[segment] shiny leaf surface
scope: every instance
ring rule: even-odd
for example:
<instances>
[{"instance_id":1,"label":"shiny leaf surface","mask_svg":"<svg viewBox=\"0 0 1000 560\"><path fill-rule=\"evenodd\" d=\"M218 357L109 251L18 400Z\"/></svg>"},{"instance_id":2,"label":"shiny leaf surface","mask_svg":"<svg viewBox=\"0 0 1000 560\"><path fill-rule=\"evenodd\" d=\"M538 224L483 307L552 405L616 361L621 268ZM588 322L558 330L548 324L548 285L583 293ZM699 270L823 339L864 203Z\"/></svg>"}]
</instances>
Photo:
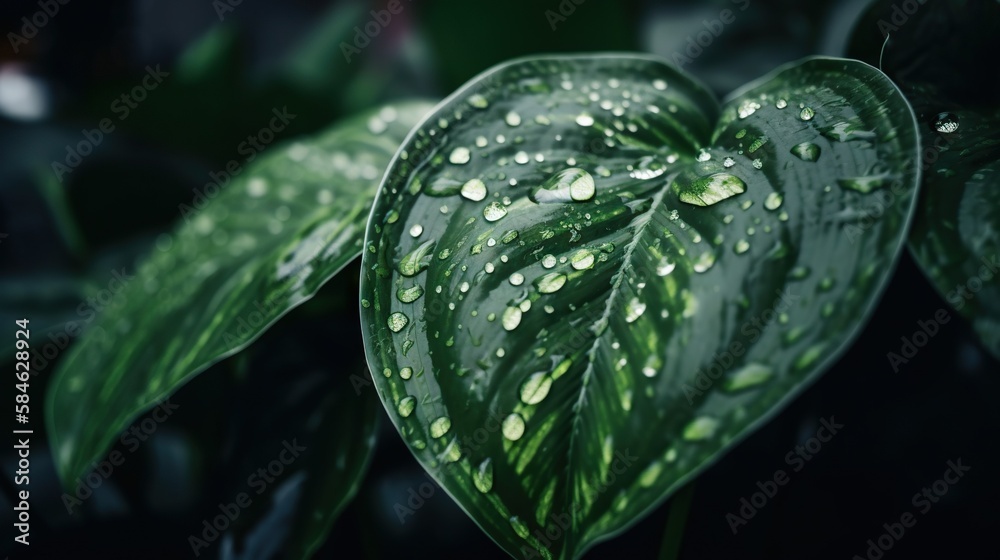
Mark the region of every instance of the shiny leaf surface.
<instances>
[{"instance_id":1,"label":"shiny leaf surface","mask_svg":"<svg viewBox=\"0 0 1000 560\"><path fill-rule=\"evenodd\" d=\"M735 94L721 108L705 88L666 63L643 57L601 55L521 60L490 70L449 98L411 135L389 169L370 219L362 270L362 317L370 366L388 415L422 464L497 543L516 557L571 558L628 526L747 434L825 369L860 329L894 265L911 215L916 182L917 135L911 109L890 81L866 63L816 58L782 68ZM885 208L882 194L890 191L898 202Z\"/></svg>"}]
</instances>

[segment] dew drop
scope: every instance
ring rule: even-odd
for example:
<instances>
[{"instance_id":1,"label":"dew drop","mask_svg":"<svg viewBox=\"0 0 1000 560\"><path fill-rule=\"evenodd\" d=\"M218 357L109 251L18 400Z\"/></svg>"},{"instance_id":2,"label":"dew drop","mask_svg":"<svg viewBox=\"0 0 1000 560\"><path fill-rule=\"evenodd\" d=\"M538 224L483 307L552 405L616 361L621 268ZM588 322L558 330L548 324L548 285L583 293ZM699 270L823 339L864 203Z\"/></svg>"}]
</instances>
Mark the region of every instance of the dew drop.
<instances>
[{"instance_id":1,"label":"dew drop","mask_svg":"<svg viewBox=\"0 0 1000 560\"><path fill-rule=\"evenodd\" d=\"M520 125L522 121L521 116L517 113L512 111L506 114L505 121L510 127L516 127Z\"/></svg>"},{"instance_id":2,"label":"dew drop","mask_svg":"<svg viewBox=\"0 0 1000 560\"><path fill-rule=\"evenodd\" d=\"M815 115L815 111L809 107L804 107L800 112L800 119L804 121L809 121L813 119Z\"/></svg>"},{"instance_id":3,"label":"dew drop","mask_svg":"<svg viewBox=\"0 0 1000 560\"><path fill-rule=\"evenodd\" d=\"M482 493L487 493L492 489L493 481L493 468L491 458L487 458L480 463L480 465L472 472L473 482L478 491Z\"/></svg>"},{"instance_id":4,"label":"dew drop","mask_svg":"<svg viewBox=\"0 0 1000 560\"><path fill-rule=\"evenodd\" d=\"M400 415L405 418L410 416L414 410L416 405L416 397L409 396L400 400L397 406L397 410Z\"/></svg>"},{"instance_id":5,"label":"dew drop","mask_svg":"<svg viewBox=\"0 0 1000 560\"><path fill-rule=\"evenodd\" d=\"M512 331L518 327L522 318L522 311L517 307L507 307L504 312L501 320L503 328L508 331Z\"/></svg>"},{"instance_id":6,"label":"dew drop","mask_svg":"<svg viewBox=\"0 0 1000 560\"><path fill-rule=\"evenodd\" d=\"M944 112L937 115L934 125L935 130L940 133L949 134L956 132L959 127L959 119L957 115L948 112Z\"/></svg>"},{"instance_id":7,"label":"dew drop","mask_svg":"<svg viewBox=\"0 0 1000 560\"><path fill-rule=\"evenodd\" d=\"M576 123L581 126L585 127L589 127L593 125L595 121L593 117L587 113L583 113L576 118Z\"/></svg>"},{"instance_id":8,"label":"dew drop","mask_svg":"<svg viewBox=\"0 0 1000 560\"><path fill-rule=\"evenodd\" d=\"M419 224L415 224L410 228L409 233L412 237L416 238L420 236L423 232L423 227Z\"/></svg>"},{"instance_id":9,"label":"dew drop","mask_svg":"<svg viewBox=\"0 0 1000 560\"><path fill-rule=\"evenodd\" d=\"M727 391L733 392L751 388L766 382L772 378L774 373L770 367L755 363L751 363L732 373L726 380L723 387Z\"/></svg>"},{"instance_id":10,"label":"dew drop","mask_svg":"<svg viewBox=\"0 0 1000 560\"><path fill-rule=\"evenodd\" d=\"M414 285L413 287L407 288L400 287L397 291L397 298L403 303L412 303L421 297L425 290L419 285Z\"/></svg>"},{"instance_id":11,"label":"dew drop","mask_svg":"<svg viewBox=\"0 0 1000 560\"><path fill-rule=\"evenodd\" d=\"M626 312L625 319L627 323L632 323L641 317L647 308L646 304L635 297L633 297L626 306Z\"/></svg>"},{"instance_id":12,"label":"dew drop","mask_svg":"<svg viewBox=\"0 0 1000 560\"><path fill-rule=\"evenodd\" d=\"M633 178L641 180L648 180L661 176L666 170L666 166L661 160L654 156L645 156L634 163L630 176Z\"/></svg>"},{"instance_id":13,"label":"dew drop","mask_svg":"<svg viewBox=\"0 0 1000 560\"><path fill-rule=\"evenodd\" d=\"M508 440L515 441L521 438L525 430L525 423L522 417L516 413L512 413L505 418L502 423L502 430L503 434Z\"/></svg>"},{"instance_id":14,"label":"dew drop","mask_svg":"<svg viewBox=\"0 0 1000 560\"><path fill-rule=\"evenodd\" d=\"M532 374L520 387L520 397L522 402L531 405L537 404L543 401L548 394L552 384L552 378L542 372Z\"/></svg>"},{"instance_id":15,"label":"dew drop","mask_svg":"<svg viewBox=\"0 0 1000 560\"><path fill-rule=\"evenodd\" d=\"M778 99L775 105L777 109L783 109L787 107L787 101L784 99Z\"/></svg>"},{"instance_id":16,"label":"dew drop","mask_svg":"<svg viewBox=\"0 0 1000 560\"><path fill-rule=\"evenodd\" d=\"M863 194L867 194L885 186L888 182L888 175L883 174L871 176L846 178L838 180L838 185L842 188L855 191Z\"/></svg>"},{"instance_id":17,"label":"dew drop","mask_svg":"<svg viewBox=\"0 0 1000 560\"><path fill-rule=\"evenodd\" d=\"M702 177L679 189L679 199L683 202L698 206L709 206L731 197L745 192L746 184L739 178L726 173L718 173L706 177Z\"/></svg>"},{"instance_id":18,"label":"dew drop","mask_svg":"<svg viewBox=\"0 0 1000 560\"><path fill-rule=\"evenodd\" d=\"M765 198L764 205L767 210L776 210L781 207L783 201L783 197L780 193L776 192L772 192Z\"/></svg>"},{"instance_id":19,"label":"dew drop","mask_svg":"<svg viewBox=\"0 0 1000 560\"><path fill-rule=\"evenodd\" d=\"M594 197L596 191L594 177L585 170L578 168L569 168L555 174L533 190L529 196L532 201L540 204L547 203L563 203L573 201L587 201Z\"/></svg>"},{"instance_id":20,"label":"dew drop","mask_svg":"<svg viewBox=\"0 0 1000 560\"><path fill-rule=\"evenodd\" d=\"M450 430L451 424L450 418L446 416L443 416L431 422L429 429L431 437L435 439L438 439L444 436Z\"/></svg>"},{"instance_id":21,"label":"dew drop","mask_svg":"<svg viewBox=\"0 0 1000 560\"><path fill-rule=\"evenodd\" d=\"M715 254L710 251L705 251L695 262L693 266L694 271L698 273L706 273L715 263Z\"/></svg>"},{"instance_id":22,"label":"dew drop","mask_svg":"<svg viewBox=\"0 0 1000 560\"><path fill-rule=\"evenodd\" d=\"M550 254L546 254L542 259L541 263L544 268L549 269L553 268L557 264L557 260L555 256Z\"/></svg>"},{"instance_id":23,"label":"dew drop","mask_svg":"<svg viewBox=\"0 0 1000 560\"><path fill-rule=\"evenodd\" d=\"M547 294L553 293L558 291L566 284L567 278L564 274L558 273L549 273L538 278L535 283L537 289L540 293Z\"/></svg>"},{"instance_id":24,"label":"dew drop","mask_svg":"<svg viewBox=\"0 0 1000 560\"><path fill-rule=\"evenodd\" d=\"M462 186L461 190L461 194L463 197L472 201L480 201L486 198L488 192L486 186L482 180L478 179L471 179Z\"/></svg>"},{"instance_id":25,"label":"dew drop","mask_svg":"<svg viewBox=\"0 0 1000 560\"><path fill-rule=\"evenodd\" d=\"M586 270L592 267L595 262L595 256L590 250L582 249L574 254L570 259L571 265L575 270Z\"/></svg>"},{"instance_id":26,"label":"dew drop","mask_svg":"<svg viewBox=\"0 0 1000 560\"><path fill-rule=\"evenodd\" d=\"M735 244L734 249L735 254L741 254L745 253L750 249L750 245L748 241L744 239L741 239Z\"/></svg>"},{"instance_id":27,"label":"dew drop","mask_svg":"<svg viewBox=\"0 0 1000 560\"><path fill-rule=\"evenodd\" d=\"M471 158L471 153L469 149L464 147L460 147L453 150L449 156L449 160L452 164L461 165L465 164L469 162Z\"/></svg>"},{"instance_id":28,"label":"dew drop","mask_svg":"<svg viewBox=\"0 0 1000 560\"><path fill-rule=\"evenodd\" d=\"M485 219L490 222L495 222L503 218L507 215L507 210L503 205L498 202L492 202L484 208L483 213Z\"/></svg>"},{"instance_id":29,"label":"dew drop","mask_svg":"<svg viewBox=\"0 0 1000 560\"><path fill-rule=\"evenodd\" d=\"M407 316L400 312L394 312L387 318L387 325L392 332L400 332L408 324L409 320Z\"/></svg>"},{"instance_id":30,"label":"dew drop","mask_svg":"<svg viewBox=\"0 0 1000 560\"><path fill-rule=\"evenodd\" d=\"M656 272L658 276L664 277L670 274L676 267L676 263L668 256L663 256L659 261L656 268Z\"/></svg>"},{"instance_id":31,"label":"dew drop","mask_svg":"<svg viewBox=\"0 0 1000 560\"><path fill-rule=\"evenodd\" d=\"M731 157L726 157L723 162L723 166L726 168L730 168L734 166L735 164L735 160Z\"/></svg>"},{"instance_id":32,"label":"dew drop","mask_svg":"<svg viewBox=\"0 0 1000 560\"><path fill-rule=\"evenodd\" d=\"M800 159L807 162L814 162L818 160L821 154L821 148L817 145L811 142L804 142L793 146L790 150L791 153Z\"/></svg>"},{"instance_id":33,"label":"dew drop","mask_svg":"<svg viewBox=\"0 0 1000 560\"><path fill-rule=\"evenodd\" d=\"M683 431L683 439L691 441L698 441L708 439L712 437L719 425L719 421L713 418L705 416L701 416L686 425Z\"/></svg>"}]
</instances>

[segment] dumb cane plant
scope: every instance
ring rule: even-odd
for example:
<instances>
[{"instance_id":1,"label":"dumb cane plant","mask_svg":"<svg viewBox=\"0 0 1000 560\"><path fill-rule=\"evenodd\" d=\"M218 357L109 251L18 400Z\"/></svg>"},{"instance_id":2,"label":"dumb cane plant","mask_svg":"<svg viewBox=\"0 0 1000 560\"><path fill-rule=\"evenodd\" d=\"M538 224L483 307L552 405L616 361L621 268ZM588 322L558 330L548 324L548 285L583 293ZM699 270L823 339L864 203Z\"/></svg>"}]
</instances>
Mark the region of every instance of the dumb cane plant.
<instances>
[{"instance_id":1,"label":"dumb cane plant","mask_svg":"<svg viewBox=\"0 0 1000 560\"><path fill-rule=\"evenodd\" d=\"M731 94L722 105L698 81L664 61L643 56L609 54L521 59L489 70L436 106L417 101L389 106L271 152L197 215L161 239L127 288L123 306L107 310L61 363L46 403L49 431L60 475L67 483L82 475L132 420L213 364L245 348L291 309L303 303L351 260L362 255L360 306L368 366L388 416L419 462L487 534L514 557L577 558L595 543L625 530L762 424L812 382L850 345L877 303L908 236L921 178L921 129L900 89L874 66L854 60L815 57L785 66ZM317 493L296 515L311 520L291 554L304 557L316 548L361 481L371 447L374 417L357 429L335 430L328 457L344 466L311 481ZM361 407L344 406L341 416L362 415ZM990 211L970 201L970 213Z\"/></svg>"}]
</instances>

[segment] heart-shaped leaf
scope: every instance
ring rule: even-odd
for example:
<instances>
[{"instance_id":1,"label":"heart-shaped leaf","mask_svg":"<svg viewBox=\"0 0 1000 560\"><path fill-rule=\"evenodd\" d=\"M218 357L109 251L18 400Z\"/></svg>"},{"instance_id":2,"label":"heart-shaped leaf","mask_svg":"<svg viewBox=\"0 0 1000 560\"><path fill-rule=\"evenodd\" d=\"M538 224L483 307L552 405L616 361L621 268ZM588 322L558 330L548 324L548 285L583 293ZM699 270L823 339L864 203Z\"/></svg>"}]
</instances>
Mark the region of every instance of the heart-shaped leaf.
<instances>
[{"instance_id":1,"label":"heart-shaped leaf","mask_svg":"<svg viewBox=\"0 0 1000 560\"><path fill-rule=\"evenodd\" d=\"M317 289L360 252L364 221L385 167L407 132L431 106L415 101L354 118L313 139L296 142L267 154L249 170L218 188L207 184L183 211L184 221L173 234L160 237L152 254L132 278L131 271L115 271L116 279L94 300L90 328L57 369L47 401L48 427L60 473L65 481L83 473L88 466L128 424L131 419L213 363L242 349L291 309L309 299Z\"/></svg>"},{"instance_id":2,"label":"heart-shaped leaf","mask_svg":"<svg viewBox=\"0 0 1000 560\"><path fill-rule=\"evenodd\" d=\"M898 83L910 101L923 128L922 166L924 170L920 204L909 240L912 253L939 292L963 315L970 319L984 346L1000 359L1000 284L995 279L1000 272L1000 200L996 195L1000 186L1000 100L996 97L1000 74L984 71L978 53L994 53L1000 51L1000 36L994 29L1000 17L1000 3L938 1L908 12L891 2L877 2L859 22L852 37L851 56L881 62L887 74Z\"/></svg>"},{"instance_id":3,"label":"heart-shaped leaf","mask_svg":"<svg viewBox=\"0 0 1000 560\"><path fill-rule=\"evenodd\" d=\"M370 219L363 262L362 313L368 356L381 398L397 428L423 465L499 545L517 557L570 558L627 527L750 431L822 372L857 333L885 284L902 245L918 178L916 125L905 99L883 74L862 62L815 58L783 68L736 94L721 109L706 89L672 66L647 57L607 56L525 59L490 70L447 100L411 135L390 167Z\"/></svg>"}]
</instances>

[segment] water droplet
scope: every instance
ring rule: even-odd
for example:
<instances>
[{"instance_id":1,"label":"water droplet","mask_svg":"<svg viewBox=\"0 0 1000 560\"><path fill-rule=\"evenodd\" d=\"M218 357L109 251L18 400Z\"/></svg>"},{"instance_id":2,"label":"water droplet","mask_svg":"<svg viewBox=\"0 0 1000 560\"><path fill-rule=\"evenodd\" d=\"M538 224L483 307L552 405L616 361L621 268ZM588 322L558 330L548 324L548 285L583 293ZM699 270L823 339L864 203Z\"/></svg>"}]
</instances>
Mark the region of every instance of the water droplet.
<instances>
[{"instance_id":1,"label":"water droplet","mask_svg":"<svg viewBox=\"0 0 1000 560\"><path fill-rule=\"evenodd\" d=\"M777 109L783 109L787 107L787 101L784 99L778 99L775 105Z\"/></svg>"},{"instance_id":2,"label":"water droplet","mask_svg":"<svg viewBox=\"0 0 1000 560\"><path fill-rule=\"evenodd\" d=\"M416 405L416 397L409 396L400 400L397 406L397 410L401 417L409 417L414 410Z\"/></svg>"},{"instance_id":3,"label":"water droplet","mask_svg":"<svg viewBox=\"0 0 1000 560\"><path fill-rule=\"evenodd\" d=\"M719 421L713 418L705 416L700 416L685 426L683 433L683 439L691 441L696 441L708 439L712 437L719 425Z\"/></svg>"},{"instance_id":4,"label":"water droplet","mask_svg":"<svg viewBox=\"0 0 1000 560\"><path fill-rule=\"evenodd\" d=\"M462 196L472 201L482 201L487 195L488 192L485 183L479 179L471 179L462 186L461 191Z\"/></svg>"},{"instance_id":5,"label":"water droplet","mask_svg":"<svg viewBox=\"0 0 1000 560\"><path fill-rule=\"evenodd\" d=\"M502 316L502 324L504 329L508 331L512 331L518 327L522 318L522 311L517 307L507 307Z\"/></svg>"},{"instance_id":6,"label":"water droplet","mask_svg":"<svg viewBox=\"0 0 1000 560\"><path fill-rule=\"evenodd\" d=\"M493 481L493 468L491 458L487 458L480 463L480 464L472 473L473 481L476 488L482 493L487 493L492 489Z\"/></svg>"},{"instance_id":7,"label":"water droplet","mask_svg":"<svg viewBox=\"0 0 1000 560\"><path fill-rule=\"evenodd\" d=\"M522 121L520 115L513 111L506 114L505 121L510 127L515 127L520 125Z\"/></svg>"},{"instance_id":8,"label":"water droplet","mask_svg":"<svg viewBox=\"0 0 1000 560\"><path fill-rule=\"evenodd\" d=\"M771 368L760 364L751 363L732 373L726 380L724 384L725 390L732 392L754 387L771 379L774 373Z\"/></svg>"},{"instance_id":9,"label":"water droplet","mask_svg":"<svg viewBox=\"0 0 1000 560\"><path fill-rule=\"evenodd\" d=\"M428 196L437 197L448 197L459 193L462 183L459 181L445 177L438 177L426 188L425 192Z\"/></svg>"},{"instance_id":10,"label":"water droplet","mask_svg":"<svg viewBox=\"0 0 1000 560\"><path fill-rule=\"evenodd\" d=\"M409 320L407 316L400 312L393 312L387 320L387 325L392 332L400 332L408 324Z\"/></svg>"},{"instance_id":11,"label":"water droplet","mask_svg":"<svg viewBox=\"0 0 1000 560\"><path fill-rule=\"evenodd\" d=\"M541 263L544 268L549 269L553 268L557 264L557 260L555 256L550 254L546 254L542 259Z\"/></svg>"},{"instance_id":12,"label":"water droplet","mask_svg":"<svg viewBox=\"0 0 1000 560\"><path fill-rule=\"evenodd\" d=\"M685 187L679 189L679 197L682 202L698 206L709 206L736 195L744 193L747 185L739 178L726 173L718 173L706 177L702 177L693 181Z\"/></svg>"},{"instance_id":13,"label":"water droplet","mask_svg":"<svg viewBox=\"0 0 1000 560\"><path fill-rule=\"evenodd\" d=\"M585 127L589 127L593 125L595 121L593 117L587 113L583 113L576 118L576 123L581 126Z\"/></svg>"},{"instance_id":14,"label":"water droplet","mask_svg":"<svg viewBox=\"0 0 1000 560\"><path fill-rule=\"evenodd\" d=\"M542 402L549 392L553 379L543 372L539 372L531 375L522 385L520 389L520 399L526 404L533 405Z\"/></svg>"},{"instance_id":15,"label":"water droplet","mask_svg":"<svg viewBox=\"0 0 1000 560\"><path fill-rule=\"evenodd\" d=\"M766 209L771 210L777 210L781 206L783 202L783 195L777 192L772 192L765 198L764 205Z\"/></svg>"},{"instance_id":16,"label":"water droplet","mask_svg":"<svg viewBox=\"0 0 1000 560\"><path fill-rule=\"evenodd\" d=\"M959 119L957 115L948 112L944 112L937 115L934 125L935 130L940 133L949 134L956 132L959 127Z\"/></svg>"},{"instance_id":17,"label":"water droplet","mask_svg":"<svg viewBox=\"0 0 1000 560\"><path fill-rule=\"evenodd\" d=\"M661 176L666 170L666 165L658 158L654 156L645 156L633 164L633 168L629 175L633 178L641 180L648 180Z\"/></svg>"},{"instance_id":18,"label":"water droplet","mask_svg":"<svg viewBox=\"0 0 1000 560\"><path fill-rule=\"evenodd\" d=\"M570 259L571 265L575 270L586 270L592 267L595 262L595 256L590 250L582 249L574 254Z\"/></svg>"},{"instance_id":19,"label":"water droplet","mask_svg":"<svg viewBox=\"0 0 1000 560\"><path fill-rule=\"evenodd\" d=\"M511 526L517 535L522 538L526 538L531 534L526 524L517 516L512 516L509 520Z\"/></svg>"},{"instance_id":20,"label":"water droplet","mask_svg":"<svg viewBox=\"0 0 1000 560\"><path fill-rule=\"evenodd\" d=\"M510 283L515 286L519 286L523 284L524 280L524 276L520 273L516 273L511 274L509 278Z\"/></svg>"},{"instance_id":21,"label":"water droplet","mask_svg":"<svg viewBox=\"0 0 1000 560\"><path fill-rule=\"evenodd\" d=\"M750 249L750 245L748 241L744 239L740 239L734 246L734 252L737 254L742 254L746 252Z\"/></svg>"},{"instance_id":22,"label":"water droplet","mask_svg":"<svg viewBox=\"0 0 1000 560\"><path fill-rule=\"evenodd\" d=\"M452 164L461 165L465 164L469 162L471 158L471 153L469 149L464 147L460 147L453 150L449 156L449 160Z\"/></svg>"},{"instance_id":23,"label":"water droplet","mask_svg":"<svg viewBox=\"0 0 1000 560\"><path fill-rule=\"evenodd\" d=\"M660 79L657 79L652 82L654 88L661 91L665 90L667 88L667 84L664 80Z\"/></svg>"},{"instance_id":24,"label":"water droplet","mask_svg":"<svg viewBox=\"0 0 1000 560\"><path fill-rule=\"evenodd\" d=\"M818 160L821 154L821 148L817 145L811 142L804 142L793 146L790 150L791 153L800 159L807 162L814 162Z\"/></svg>"},{"instance_id":25,"label":"water droplet","mask_svg":"<svg viewBox=\"0 0 1000 560\"><path fill-rule=\"evenodd\" d=\"M401 379L407 380L411 378L413 374L413 371L411 367L404 367L400 369L399 375Z\"/></svg>"},{"instance_id":26,"label":"water droplet","mask_svg":"<svg viewBox=\"0 0 1000 560\"><path fill-rule=\"evenodd\" d=\"M740 119L744 119L755 113L756 110L761 108L761 105L755 101L750 99L747 99L742 102L738 108L738 115Z\"/></svg>"},{"instance_id":27,"label":"water droplet","mask_svg":"<svg viewBox=\"0 0 1000 560\"><path fill-rule=\"evenodd\" d=\"M653 461L640 475L638 481L641 486L647 488L653 486L660 475L662 471L662 464L658 461Z\"/></svg>"},{"instance_id":28,"label":"water droplet","mask_svg":"<svg viewBox=\"0 0 1000 560\"><path fill-rule=\"evenodd\" d=\"M815 111L809 107L804 107L800 112L800 119L804 121L809 121L813 119L815 115Z\"/></svg>"},{"instance_id":29,"label":"water droplet","mask_svg":"<svg viewBox=\"0 0 1000 560\"><path fill-rule=\"evenodd\" d=\"M639 319L647 308L646 304L635 297L633 297L626 306L626 314L625 319L627 323L631 323Z\"/></svg>"},{"instance_id":30,"label":"water droplet","mask_svg":"<svg viewBox=\"0 0 1000 560\"><path fill-rule=\"evenodd\" d=\"M498 202L492 202L484 208L483 214L485 219L490 222L494 222L504 218L507 214L507 210L503 205Z\"/></svg>"},{"instance_id":31,"label":"water droplet","mask_svg":"<svg viewBox=\"0 0 1000 560\"><path fill-rule=\"evenodd\" d=\"M484 109L489 106L489 102L483 95L479 94L475 94L470 97L468 102L472 107L480 109Z\"/></svg>"},{"instance_id":32,"label":"water droplet","mask_svg":"<svg viewBox=\"0 0 1000 560\"><path fill-rule=\"evenodd\" d=\"M847 178L838 180L838 185L842 188L855 191L863 194L867 194L885 186L888 182L888 175L882 174L872 176Z\"/></svg>"},{"instance_id":33,"label":"water droplet","mask_svg":"<svg viewBox=\"0 0 1000 560\"><path fill-rule=\"evenodd\" d=\"M397 291L397 298L404 303L412 303L421 297L425 290L419 285L414 285L413 287L407 288L400 287Z\"/></svg>"},{"instance_id":34,"label":"water droplet","mask_svg":"<svg viewBox=\"0 0 1000 560\"><path fill-rule=\"evenodd\" d=\"M503 434L508 440L515 441L521 438L525 430L525 423L522 417L516 413L512 413L505 418L502 423L502 430Z\"/></svg>"},{"instance_id":35,"label":"water droplet","mask_svg":"<svg viewBox=\"0 0 1000 560\"><path fill-rule=\"evenodd\" d=\"M540 293L547 294L556 292L562 288L566 284L567 278L564 274L558 273L549 273L538 278L535 283L537 289Z\"/></svg>"},{"instance_id":36,"label":"water droplet","mask_svg":"<svg viewBox=\"0 0 1000 560\"><path fill-rule=\"evenodd\" d=\"M762 169L763 165L763 163L761 159L757 158L757 159L752 160L752 166L756 169Z\"/></svg>"},{"instance_id":37,"label":"water droplet","mask_svg":"<svg viewBox=\"0 0 1000 560\"><path fill-rule=\"evenodd\" d=\"M450 418L446 416L443 416L431 422L429 429L431 437L435 439L438 439L442 437L450 430L451 424Z\"/></svg>"},{"instance_id":38,"label":"water droplet","mask_svg":"<svg viewBox=\"0 0 1000 560\"><path fill-rule=\"evenodd\" d=\"M656 271L657 275L663 277L668 275L674 270L676 266L676 262L672 260L669 256L663 256L659 261L657 265Z\"/></svg>"},{"instance_id":39,"label":"water droplet","mask_svg":"<svg viewBox=\"0 0 1000 560\"><path fill-rule=\"evenodd\" d=\"M555 174L533 190L530 195L530 199L538 204L549 203L561 203L573 201L585 201L594 197L596 191L593 176L585 170L577 168L569 168Z\"/></svg>"},{"instance_id":40,"label":"water droplet","mask_svg":"<svg viewBox=\"0 0 1000 560\"><path fill-rule=\"evenodd\" d=\"M727 168L733 167L735 164L735 160L731 157L726 157L723 162L724 167Z\"/></svg>"},{"instance_id":41,"label":"water droplet","mask_svg":"<svg viewBox=\"0 0 1000 560\"><path fill-rule=\"evenodd\" d=\"M412 237L416 238L420 236L423 232L423 227L419 224L415 224L410 228L409 232Z\"/></svg>"},{"instance_id":42,"label":"water droplet","mask_svg":"<svg viewBox=\"0 0 1000 560\"><path fill-rule=\"evenodd\" d=\"M693 266L694 271L698 273L706 273L715 263L715 254L710 251L705 251L695 262Z\"/></svg>"}]
</instances>

